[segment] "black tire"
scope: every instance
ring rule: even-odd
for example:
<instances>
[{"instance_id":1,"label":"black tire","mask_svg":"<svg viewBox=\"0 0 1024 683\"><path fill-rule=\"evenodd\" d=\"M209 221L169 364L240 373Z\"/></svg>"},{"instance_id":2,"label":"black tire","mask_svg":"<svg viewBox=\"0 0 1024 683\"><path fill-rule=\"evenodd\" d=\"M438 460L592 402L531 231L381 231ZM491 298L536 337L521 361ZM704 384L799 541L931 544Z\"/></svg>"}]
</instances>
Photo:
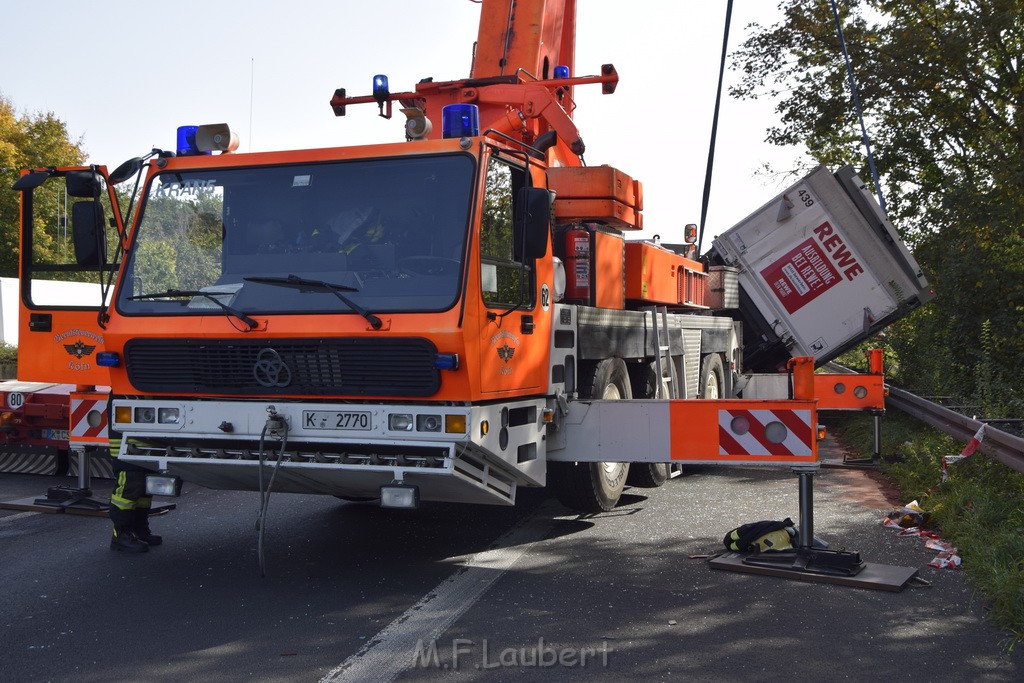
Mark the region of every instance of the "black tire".
<instances>
[{"instance_id":1,"label":"black tire","mask_svg":"<svg viewBox=\"0 0 1024 683\"><path fill-rule=\"evenodd\" d=\"M661 486L669 479L670 465L666 463L632 463L630 467L626 485L641 488L656 488ZM656 398L659 380L655 362L630 365L629 372L633 398ZM670 391L669 383L663 383L667 396Z\"/></svg>"},{"instance_id":2,"label":"black tire","mask_svg":"<svg viewBox=\"0 0 1024 683\"><path fill-rule=\"evenodd\" d=\"M624 488L629 471L629 464L604 462L590 463L552 462L548 464L548 481L556 496L563 505L582 513L593 513L611 510L615 507ZM604 359L589 368L582 368L579 389L582 398L598 398L612 400L633 398L626 364L619 358Z\"/></svg>"},{"instance_id":3,"label":"black tire","mask_svg":"<svg viewBox=\"0 0 1024 683\"><path fill-rule=\"evenodd\" d=\"M706 355L701 364L700 383L699 397L705 399L709 399L724 398L724 367L720 355L716 353Z\"/></svg>"},{"instance_id":4,"label":"black tire","mask_svg":"<svg viewBox=\"0 0 1024 683\"><path fill-rule=\"evenodd\" d=\"M657 488L663 485L669 478L671 466L667 463L635 463L630 466L629 473L627 479L627 485L640 488Z\"/></svg>"},{"instance_id":5,"label":"black tire","mask_svg":"<svg viewBox=\"0 0 1024 683\"><path fill-rule=\"evenodd\" d=\"M658 379L656 364L652 361L648 363L630 364L629 369L629 375L633 398L656 399L658 385L661 383L665 398L671 398L672 390L670 381ZM678 372L674 372L677 377L682 375Z\"/></svg>"}]
</instances>

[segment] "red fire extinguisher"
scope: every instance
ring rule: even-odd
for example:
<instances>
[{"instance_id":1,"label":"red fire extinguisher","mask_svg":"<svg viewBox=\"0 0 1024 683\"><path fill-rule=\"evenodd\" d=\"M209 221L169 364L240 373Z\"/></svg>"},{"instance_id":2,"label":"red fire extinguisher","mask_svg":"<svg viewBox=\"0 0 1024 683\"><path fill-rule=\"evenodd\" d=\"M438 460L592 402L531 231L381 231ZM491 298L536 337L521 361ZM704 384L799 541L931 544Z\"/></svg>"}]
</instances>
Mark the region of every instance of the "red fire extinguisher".
<instances>
[{"instance_id":1,"label":"red fire extinguisher","mask_svg":"<svg viewBox=\"0 0 1024 683\"><path fill-rule=\"evenodd\" d=\"M565 231L565 247L566 287L565 298L569 300L577 300L590 301L590 232L581 226L576 226Z\"/></svg>"}]
</instances>

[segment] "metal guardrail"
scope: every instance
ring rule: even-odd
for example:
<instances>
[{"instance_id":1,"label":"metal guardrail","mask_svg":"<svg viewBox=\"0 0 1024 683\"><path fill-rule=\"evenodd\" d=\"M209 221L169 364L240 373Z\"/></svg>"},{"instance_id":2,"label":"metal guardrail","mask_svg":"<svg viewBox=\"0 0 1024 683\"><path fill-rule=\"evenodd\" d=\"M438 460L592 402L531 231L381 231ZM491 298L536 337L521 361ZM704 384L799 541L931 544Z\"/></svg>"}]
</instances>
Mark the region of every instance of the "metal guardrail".
<instances>
[{"instance_id":1,"label":"metal guardrail","mask_svg":"<svg viewBox=\"0 0 1024 683\"><path fill-rule=\"evenodd\" d=\"M898 409L954 438L966 442L970 440L982 425L982 421L976 420L898 388L889 386L889 394L886 400L886 406ZM1024 439L988 425L979 449L1003 464L1019 472L1024 472ZM855 372L836 363L828 363L829 369L838 372Z\"/></svg>"},{"instance_id":2,"label":"metal guardrail","mask_svg":"<svg viewBox=\"0 0 1024 683\"><path fill-rule=\"evenodd\" d=\"M936 428L950 436L965 442L972 438L983 423L894 387L890 387L890 393L886 400L887 405L898 409ZM1024 438L1018 437L995 428L990 425L986 427L980 449L1003 464L1019 472L1024 472Z\"/></svg>"}]
</instances>

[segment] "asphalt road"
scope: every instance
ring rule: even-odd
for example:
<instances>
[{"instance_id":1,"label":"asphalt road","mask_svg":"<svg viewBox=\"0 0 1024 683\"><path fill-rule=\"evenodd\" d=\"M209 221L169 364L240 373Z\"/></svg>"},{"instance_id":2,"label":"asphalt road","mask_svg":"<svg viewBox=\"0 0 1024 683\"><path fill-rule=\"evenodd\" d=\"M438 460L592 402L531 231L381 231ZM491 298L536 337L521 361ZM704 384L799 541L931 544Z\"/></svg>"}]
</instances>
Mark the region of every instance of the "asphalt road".
<instances>
[{"instance_id":1,"label":"asphalt road","mask_svg":"<svg viewBox=\"0 0 1024 683\"><path fill-rule=\"evenodd\" d=\"M254 525L259 495L187 487L175 510L151 523L166 543L139 557L108 551L109 524L104 518L0 511L0 681L216 680L220 681L523 680L766 681L770 680L1015 681L1024 678L1022 649L1005 652L1006 635L986 621L984 605L959 572L926 567L933 555L919 539L900 538L879 524L893 502L864 472L825 468L815 479L815 532L833 545L856 549L871 563L915 567L931 587L885 592L713 570L691 555L717 552L724 532L744 522L798 516L798 480L787 470L705 468L653 490L631 489L615 512L588 517L571 514L541 492L523 491L516 509L431 504L412 514L317 497L276 494L270 505L266 541L266 577L259 576ZM59 481L51 477L0 474L0 501L36 495ZM97 496L109 492L109 482L93 480Z\"/></svg>"}]
</instances>

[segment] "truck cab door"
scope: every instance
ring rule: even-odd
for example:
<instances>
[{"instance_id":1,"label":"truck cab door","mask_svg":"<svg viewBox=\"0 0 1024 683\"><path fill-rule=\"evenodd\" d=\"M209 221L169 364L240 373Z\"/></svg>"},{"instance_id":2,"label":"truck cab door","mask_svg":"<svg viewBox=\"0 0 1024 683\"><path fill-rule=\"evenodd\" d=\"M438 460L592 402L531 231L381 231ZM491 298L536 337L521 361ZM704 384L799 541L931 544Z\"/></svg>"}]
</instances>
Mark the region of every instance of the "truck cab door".
<instances>
[{"instance_id":1,"label":"truck cab door","mask_svg":"<svg viewBox=\"0 0 1024 683\"><path fill-rule=\"evenodd\" d=\"M529 186L525 170L521 165L504 160L495 154L491 156L486 173L480 237L480 268L481 292L486 319L480 342L480 381L483 394L507 392L535 391L548 385L548 357L551 324L550 259L546 259L550 230L550 196L546 189Z\"/></svg>"},{"instance_id":2,"label":"truck cab door","mask_svg":"<svg viewBox=\"0 0 1024 683\"><path fill-rule=\"evenodd\" d=\"M19 380L90 385L110 385L109 370L96 362L96 355L104 350L103 330L98 319L109 297L118 266L119 244L123 230L116 197L103 166L40 169L23 174L12 188L21 192L19 276L20 308L18 331L18 376Z\"/></svg>"}]
</instances>

